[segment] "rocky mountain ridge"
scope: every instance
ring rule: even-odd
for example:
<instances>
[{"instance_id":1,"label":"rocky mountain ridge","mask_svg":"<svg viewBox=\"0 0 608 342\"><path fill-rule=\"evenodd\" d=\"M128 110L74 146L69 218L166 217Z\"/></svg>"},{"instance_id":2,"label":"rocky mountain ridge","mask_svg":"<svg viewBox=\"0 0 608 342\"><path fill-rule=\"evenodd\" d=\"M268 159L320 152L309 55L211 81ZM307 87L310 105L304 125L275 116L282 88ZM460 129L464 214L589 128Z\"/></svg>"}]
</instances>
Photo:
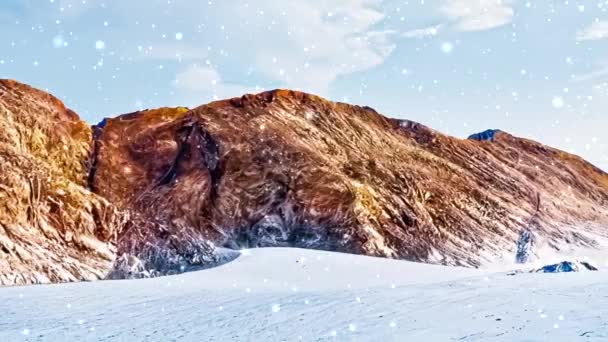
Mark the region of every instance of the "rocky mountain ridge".
<instances>
[{"instance_id":1,"label":"rocky mountain ridge","mask_svg":"<svg viewBox=\"0 0 608 342\"><path fill-rule=\"evenodd\" d=\"M518 239L524 230L533 235L536 248L561 249L572 247L602 248L608 232L608 175L578 157L495 129L464 140L450 137L415 122L386 118L370 108L332 102L309 94L284 89L210 103L194 109L166 108L137 112L109 119L91 129L54 97L12 81L0 82L0 169L4 173L18 176L18 181L0 183L0 283L9 284L152 276L212 265L221 261L220 247L233 249L272 246L296 246L451 265L476 266L516 257ZM13 155L44 167L42 173L68 182L68 186L49 185L37 196L33 167L10 161ZM79 195L56 208L54 193L67 187ZM76 259L68 272L54 270L65 253ZM34 149L23 147L35 140L33 131L45 141ZM48 261L38 261L26 254L38 249ZM79 244L57 232L75 232ZM59 249L46 247L51 240ZM27 244L22 237L34 236ZM540 249L529 251L533 257ZM28 202L34 193L35 203Z\"/></svg>"}]
</instances>

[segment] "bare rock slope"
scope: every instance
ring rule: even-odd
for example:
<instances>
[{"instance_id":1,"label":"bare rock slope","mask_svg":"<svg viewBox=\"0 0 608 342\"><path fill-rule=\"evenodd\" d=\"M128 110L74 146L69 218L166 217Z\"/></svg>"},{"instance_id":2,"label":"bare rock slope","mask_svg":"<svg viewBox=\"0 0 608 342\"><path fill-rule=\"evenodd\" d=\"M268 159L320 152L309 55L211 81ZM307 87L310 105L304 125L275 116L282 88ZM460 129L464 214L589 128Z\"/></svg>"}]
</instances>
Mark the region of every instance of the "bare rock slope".
<instances>
[{"instance_id":1,"label":"bare rock slope","mask_svg":"<svg viewBox=\"0 0 608 342\"><path fill-rule=\"evenodd\" d=\"M0 80L0 285L8 285L102 279L112 268L115 256L115 243L117 234L125 217L104 199L90 192L86 187L88 164L92 143L91 128L57 99L43 92L13 81Z\"/></svg>"},{"instance_id":2,"label":"bare rock slope","mask_svg":"<svg viewBox=\"0 0 608 342\"><path fill-rule=\"evenodd\" d=\"M576 156L493 129L465 140L446 136L415 122L390 119L369 108L331 102L302 92L279 90L211 103L194 109L164 108L122 115L91 128L54 97L13 81L0 81L0 284L14 284L150 276L217 264L223 257L218 247L241 248L272 246L296 246L452 265L478 266L504 257L532 259L540 247L556 250L568 247L602 248L608 233L608 175Z\"/></svg>"},{"instance_id":3,"label":"bare rock slope","mask_svg":"<svg viewBox=\"0 0 608 342\"><path fill-rule=\"evenodd\" d=\"M518 236L526 230L547 248L558 249L568 246L600 247L608 232L608 175L576 156L499 131L465 140L449 137L414 122L389 119L369 108L331 102L305 93L279 90L207 104L189 111L178 108L139 112L108 120L99 135L98 163L93 182L95 191L114 203L152 221L131 227L123 236L124 254L138 255L151 245L187 257L181 262L200 262L207 242L233 248L275 246L296 246L454 265L478 266L504 256L515 259Z\"/></svg>"}]
</instances>

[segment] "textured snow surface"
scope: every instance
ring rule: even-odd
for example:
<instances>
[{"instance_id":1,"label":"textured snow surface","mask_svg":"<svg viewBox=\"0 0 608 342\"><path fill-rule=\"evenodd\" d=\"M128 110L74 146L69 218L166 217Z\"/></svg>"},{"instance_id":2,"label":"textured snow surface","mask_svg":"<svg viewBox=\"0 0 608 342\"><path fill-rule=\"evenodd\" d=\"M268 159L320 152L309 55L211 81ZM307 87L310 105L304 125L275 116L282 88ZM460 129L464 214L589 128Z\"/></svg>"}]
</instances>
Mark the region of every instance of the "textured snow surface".
<instances>
[{"instance_id":1,"label":"textured snow surface","mask_svg":"<svg viewBox=\"0 0 608 342\"><path fill-rule=\"evenodd\" d=\"M352 255L286 248L246 250L234 261L216 268L161 278L4 288L0 288L0 341L324 341L607 341L608 335L608 272L548 274L523 273L510 276L505 273L429 265Z\"/></svg>"}]
</instances>

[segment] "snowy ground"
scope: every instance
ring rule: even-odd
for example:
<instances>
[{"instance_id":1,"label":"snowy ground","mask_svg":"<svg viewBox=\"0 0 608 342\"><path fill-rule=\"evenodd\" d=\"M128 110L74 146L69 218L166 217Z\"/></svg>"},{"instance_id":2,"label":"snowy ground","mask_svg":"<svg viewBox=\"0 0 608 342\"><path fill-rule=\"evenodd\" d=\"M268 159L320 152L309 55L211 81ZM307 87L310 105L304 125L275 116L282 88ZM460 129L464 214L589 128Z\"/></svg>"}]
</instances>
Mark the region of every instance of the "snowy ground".
<instances>
[{"instance_id":1,"label":"snowy ground","mask_svg":"<svg viewBox=\"0 0 608 342\"><path fill-rule=\"evenodd\" d=\"M591 272L564 274L521 274L510 276L505 273L442 267L358 256L296 249L260 249L249 251L232 262L217 268L168 277L151 279L5 288L0 288L0 341L333 341L608 341L608 272Z\"/></svg>"}]
</instances>

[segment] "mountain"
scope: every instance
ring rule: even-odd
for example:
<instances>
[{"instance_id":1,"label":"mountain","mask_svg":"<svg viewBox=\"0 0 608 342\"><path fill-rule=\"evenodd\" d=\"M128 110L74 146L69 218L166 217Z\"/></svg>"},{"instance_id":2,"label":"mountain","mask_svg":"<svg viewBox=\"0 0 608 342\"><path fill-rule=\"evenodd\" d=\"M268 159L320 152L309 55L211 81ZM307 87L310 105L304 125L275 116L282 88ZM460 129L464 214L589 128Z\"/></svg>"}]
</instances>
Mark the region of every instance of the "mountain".
<instances>
[{"instance_id":1,"label":"mountain","mask_svg":"<svg viewBox=\"0 0 608 342\"><path fill-rule=\"evenodd\" d=\"M216 264L224 258L218 247L239 248L286 246L329 250L450 265L479 266L503 260L514 261L522 234L527 238L525 256L572 248L602 248L608 233L608 175L576 156L496 130L467 139L452 138L415 122L386 118L371 108L331 102L310 94L286 90L279 90L206 104L195 109L167 108L132 113L105 120L81 138L83 153L71 155L69 170L83 170L74 181L89 197L119 209L111 231L116 232L116 261L108 277L119 278L171 273ZM12 111L32 113L45 122L51 113L35 107L27 97L23 106ZM21 98L9 87L5 87L3 98ZM32 160L50 163L45 156L31 155ZM28 169L15 168L26 182ZM34 233L40 228L23 226ZM86 126L74 117L75 124ZM0 106L6 112L5 99ZM11 214L4 221L14 220Z\"/></svg>"},{"instance_id":2,"label":"mountain","mask_svg":"<svg viewBox=\"0 0 608 342\"><path fill-rule=\"evenodd\" d=\"M115 246L116 237L126 219L120 211L103 198L90 192L86 185L89 158L92 151L92 129L54 96L13 81L0 80L0 285L6 285L102 279L112 268L116 253Z\"/></svg>"}]
</instances>

